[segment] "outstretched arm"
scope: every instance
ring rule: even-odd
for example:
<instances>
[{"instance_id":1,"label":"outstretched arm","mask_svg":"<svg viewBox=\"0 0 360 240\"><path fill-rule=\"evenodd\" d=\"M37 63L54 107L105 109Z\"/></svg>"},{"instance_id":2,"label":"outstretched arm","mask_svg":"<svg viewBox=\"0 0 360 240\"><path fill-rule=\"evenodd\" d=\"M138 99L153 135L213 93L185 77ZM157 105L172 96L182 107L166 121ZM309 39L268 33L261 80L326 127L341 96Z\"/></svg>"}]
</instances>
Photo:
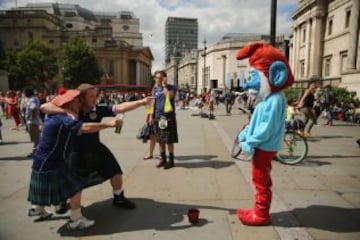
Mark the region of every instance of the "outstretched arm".
<instances>
[{"instance_id":1,"label":"outstretched arm","mask_svg":"<svg viewBox=\"0 0 360 240\"><path fill-rule=\"evenodd\" d=\"M120 126L122 123L122 121L118 119L113 119L113 120L103 123L83 123L80 128L79 131L80 134L86 134L91 133L98 132L104 129L108 128L112 128Z\"/></svg>"},{"instance_id":2,"label":"outstretched arm","mask_svg":"<svg viewBox=\"0 0 360 240\"><path fill-rule=\"evenodd\" d=\"M141 100L130 102L126 102L116 105L114 105L114 113L118 114L119 113L124 113L135 109L141 106L149 105L152 103L153 99L153 97L147 97Z\"/></svg>"},{"instance_id":3,"label":"outstretched arm","mask_svg":"<svg viewBox=\"0 0 360 240\"><path fill-rule=\"evenodd\" d=\"M52 103L50 102L46 103L45 103L40 106L40 110L46 114L48 115L55 114L66 114L66 113L63 108L58 107Z\"/></svg>"}]
</instances>

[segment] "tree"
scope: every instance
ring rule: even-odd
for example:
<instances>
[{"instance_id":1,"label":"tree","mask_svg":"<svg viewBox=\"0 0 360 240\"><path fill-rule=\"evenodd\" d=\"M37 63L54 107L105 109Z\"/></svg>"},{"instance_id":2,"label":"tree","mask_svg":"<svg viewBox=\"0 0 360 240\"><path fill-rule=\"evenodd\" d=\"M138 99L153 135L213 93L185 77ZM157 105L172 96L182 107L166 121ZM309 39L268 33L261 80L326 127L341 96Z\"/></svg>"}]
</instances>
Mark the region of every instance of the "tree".
<instances>
[{"instance_id":1,"label":"tree","mask_svg":"<svg viewBox=\"0 0 360 240\"><path fill-rule=\"evenodd\" d=\"M84 41L78 37L76 37L69 40L65 47L63 51L62 64L62 68L65 86L73 88L82 83L99 84L102 73L97 63L96 57L92 50L88 47Z\"/></svg>"},{"instance_id":2,"label":"tree","mask_svg":"<svg viewBox=\"0 0 360 240\"><path fill-rule=\"evenodd\" d=\"M47 82L51 80L55 77L58 72L58 68L57 59L55 55L54 51L51 47L44 43L39 41L31 41L26 44L18 50L14 49L8 49L6 50L4 58L2 62L6 69L9 73L10 78L10 82L13 88L21 88L27 85L31 85L37 88L46 86Z\"/></svg>"}]
</instances>

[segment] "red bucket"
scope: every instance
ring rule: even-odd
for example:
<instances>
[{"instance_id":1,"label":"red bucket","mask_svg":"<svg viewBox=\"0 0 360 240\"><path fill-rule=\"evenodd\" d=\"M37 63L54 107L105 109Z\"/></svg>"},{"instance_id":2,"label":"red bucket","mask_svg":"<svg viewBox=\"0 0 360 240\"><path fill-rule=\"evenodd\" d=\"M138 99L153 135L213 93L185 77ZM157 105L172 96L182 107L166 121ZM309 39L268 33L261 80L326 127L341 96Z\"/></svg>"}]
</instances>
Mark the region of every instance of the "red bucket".
<instances>
[{"instance_id":1,"label":"red bucket","mask_svg":"<svg viewBox=\"0 0 360 240\"><path fill-rule=\"evenodd\" d=\"M192 224L196 224L198 223L200 211L197 209L189 209L188 212L188 218L190 223Z\"/></svg>"}]
</instances>

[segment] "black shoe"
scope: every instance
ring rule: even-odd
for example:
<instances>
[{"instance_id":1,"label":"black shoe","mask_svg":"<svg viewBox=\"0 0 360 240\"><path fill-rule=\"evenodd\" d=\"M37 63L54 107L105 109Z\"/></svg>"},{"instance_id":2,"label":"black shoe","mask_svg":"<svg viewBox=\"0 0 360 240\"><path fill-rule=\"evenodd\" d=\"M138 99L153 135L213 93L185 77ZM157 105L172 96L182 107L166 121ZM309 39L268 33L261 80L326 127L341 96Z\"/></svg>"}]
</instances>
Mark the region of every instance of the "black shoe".
<instances>
[{"instance_id":1,"label":"black shoe","mask_svg":"<svg viewBox=\"0 0 360 240\"><path fill-rule=\"evenodd\" d=\"M67 213L70 208L70 204L67 203L67 202L63 202L59 204L59 208L57 208L55 212L57 213L55 214L62 215L64 214Z\"/></svg>"},{"instance_id":2,"label":"black shoe","mask_svg":"<svg viewBox=\"0 0 360 240\"><path fill-rule=\"evenodd\" d=\"M173 160L171 160L164 165L164 169L170 169L174 167L175 165Z\"/></svg>"},{"instance_id":3,"label":"black shoe","mask_svg":"<svg viewBox=\"0 0 360 240\"><path fill-rule=\"evenodd\" d=\"M120 207L126 209L134 209L136 208L136 204L132 202L124 196L124 192L120 192L122 193L119 195L114 195L113 201L113 205L117 207Z\"/></svg>"}]
</instances>

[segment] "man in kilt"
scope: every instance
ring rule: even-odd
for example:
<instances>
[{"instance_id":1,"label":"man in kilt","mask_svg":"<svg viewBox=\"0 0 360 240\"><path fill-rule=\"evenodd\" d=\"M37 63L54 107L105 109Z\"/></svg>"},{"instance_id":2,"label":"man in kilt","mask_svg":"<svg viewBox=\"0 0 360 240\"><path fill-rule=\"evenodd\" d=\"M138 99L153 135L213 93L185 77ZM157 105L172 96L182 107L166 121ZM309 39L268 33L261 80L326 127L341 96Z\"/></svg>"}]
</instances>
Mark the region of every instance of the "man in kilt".
<instances>
[{"instance_id":1,"label":"man in kilt","mask_svg":"<svg viewBox=\"0 0 360 240\"><path fill-rule=\"evenodd\" d=\"M167 83L167 75L165 71L157 71L155 74L156 80L154 92L155 101L154 102L154 112L150 119L151 124L152 124L158 141L160 146L160 163L156 166L159 168L164 167L164 169L169 169L174 167L174 143L178 143L177 123L176 119L175 108L175 98L176 90L175 86L171 85ZM169 112L165 112L165 107L166 97L170 98L170 102L173 110ZM167 161L166 150L166 145L169 153L169 161Z\"/></svg>"},{"instance_id":2,"label":"man in kilt","mask_svg":"<svg viewBox=\"0 0 360 240\"><path fill-rule=\"evenodd\" d=\"M99 133L93 133L91 134L87 134L77 137L75 145L75 150L78 154L81 161L78 171L80 175L88 177L88 183L87 187L99 184L109 179L113 189L113 206L120 207L127 209L134 209L137 205L125 197L123 189L123 173L121 168L115 157L111 152L104 144L100 142ZM77 89L81 92L80 96L82 104L79 119L85 122L91 122L96 123L101 122L102 118L107 117L113 117L118 113L123 113L151 103L153 98L149 97L141 100L114 105L108 104L100 104L96 105L97 99L97 90L94 85L86 84L81 84ZM58 108L50 103L48 103L41 106L41 110L49 114L61 112L63 110Z\"/></svg>"},{"instance_id":3,"label":"man in kilt","mask_svg":"<svg viewBox=\"0 0 360 240\"><path fill-rule=\"evenodd\" d=\"M40 219L50 218L52 214L46 211L45 206L58 205L70 199L70 208L71 206L70 220L67 226L70 229L82 229L90 227L95 224L95 220L90 220L84 217L81 212L81 191L87 184L87 180L74 174L68 166L67 160L74 150L76 137L80 134L93 133L109 127L117 127L121 125L121 120L113 120L107 123L87 123L77 120L77 116L80 108L79 91L75 90L69 90L64 94L55 98L52 102L53 105L63 109L64 114L53 114L46 119L43 132L34 154L29 190L28 199L31 202L32 206L28 213L29 216L40 216Z\"/></svg>"}]
</instances>

